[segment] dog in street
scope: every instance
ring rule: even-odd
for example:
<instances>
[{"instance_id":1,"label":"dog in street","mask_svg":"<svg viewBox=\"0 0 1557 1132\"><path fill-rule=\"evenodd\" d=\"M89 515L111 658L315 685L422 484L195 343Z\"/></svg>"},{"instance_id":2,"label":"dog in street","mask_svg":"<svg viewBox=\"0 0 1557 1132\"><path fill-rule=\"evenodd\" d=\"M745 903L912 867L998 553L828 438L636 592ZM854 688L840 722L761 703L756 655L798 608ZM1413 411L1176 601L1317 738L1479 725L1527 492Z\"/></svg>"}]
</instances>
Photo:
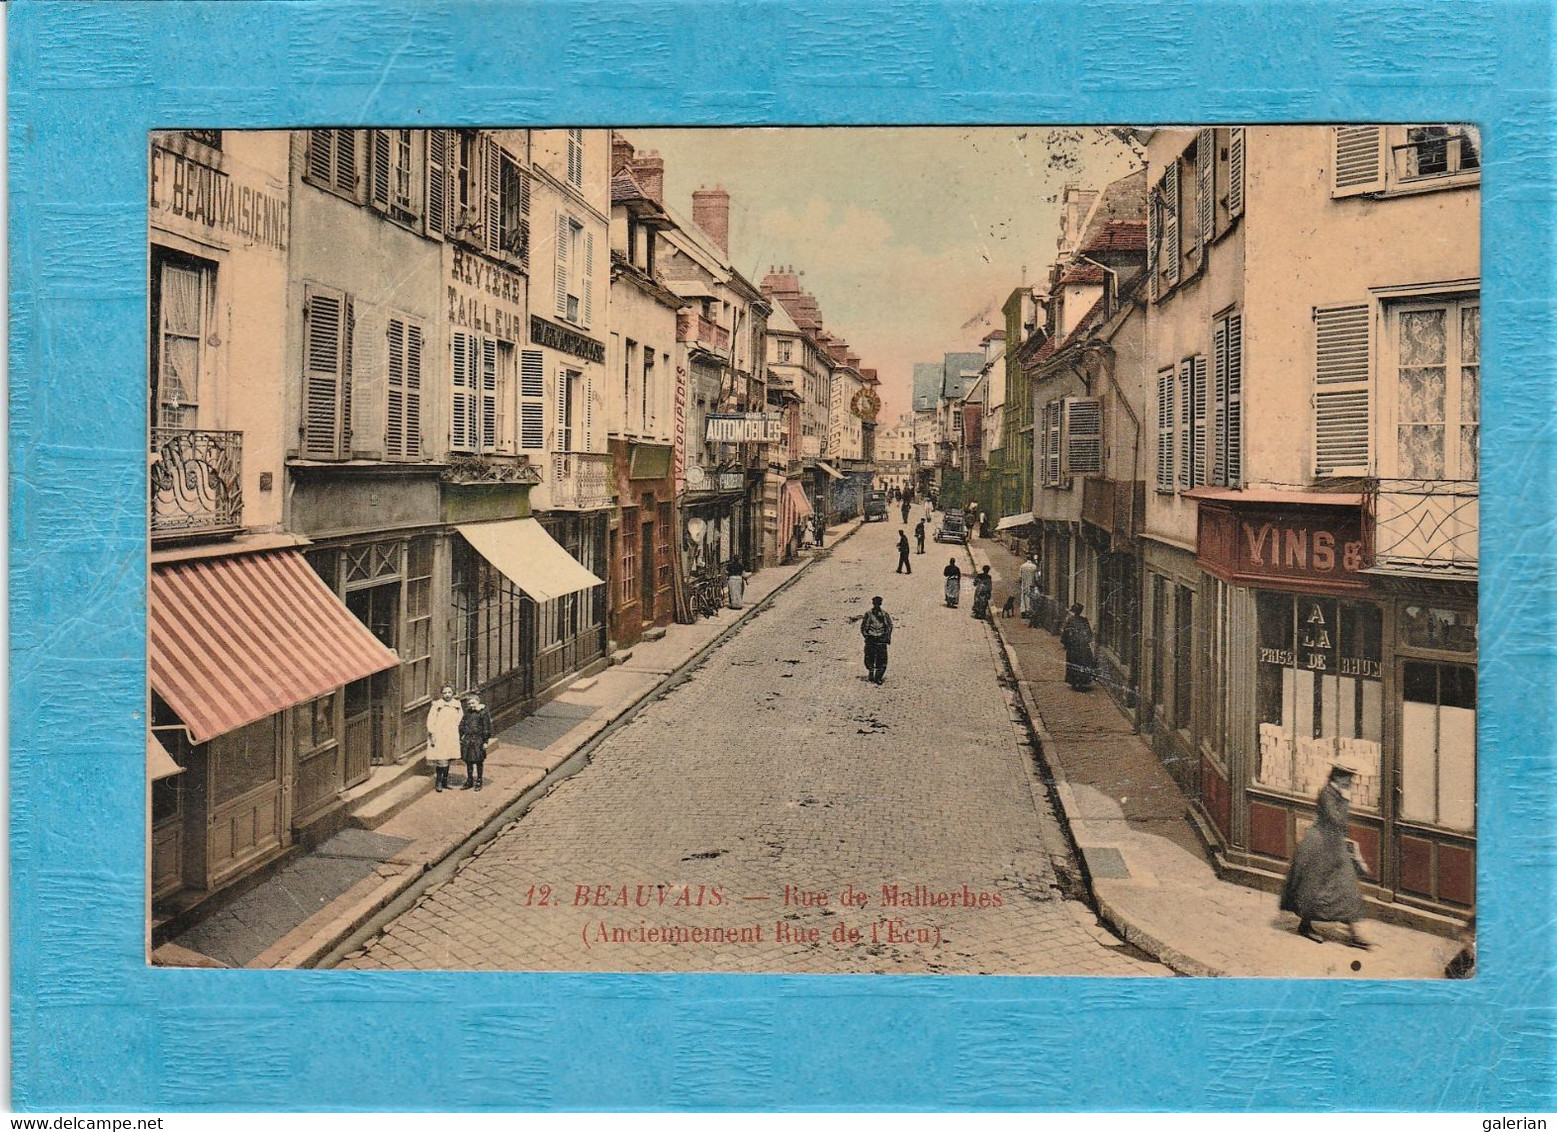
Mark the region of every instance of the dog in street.
<instances>
[{"instance_id":1,"label":"dog in street","mask_svg":"<svg viewBox=\"0 0 1557 1132\"><path fill-rule=\"evenodd\" d=\"M1014 617L1017 598L1014 594L1006 599L1001 609L1000 614L1001 618L1009 618Z\"/></svg>"}]
</instances>

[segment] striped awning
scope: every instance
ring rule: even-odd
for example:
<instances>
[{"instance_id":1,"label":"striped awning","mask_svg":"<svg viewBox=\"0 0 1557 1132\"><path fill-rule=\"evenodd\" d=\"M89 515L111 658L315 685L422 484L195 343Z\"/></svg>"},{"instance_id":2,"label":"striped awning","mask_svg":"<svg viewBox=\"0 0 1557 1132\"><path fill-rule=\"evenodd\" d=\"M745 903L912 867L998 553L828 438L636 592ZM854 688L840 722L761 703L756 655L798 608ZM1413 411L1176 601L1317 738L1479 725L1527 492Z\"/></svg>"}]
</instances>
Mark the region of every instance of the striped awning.
<instances>
[{"instance_id":1,"label":"striped awning","mask_svg":"<svg viewBox=\"0 0 1557 1132\"><path fill-rule=\"evenodd\" d=\"M311 569L299 552L282 550L162 564L153 567L148 594L148 668L151 687L175 711L195 743L201 743L399 663L397 655L378 641Z\"/></svg>"},{"instance_id":2,"label":"striped awning","mask_svg":"<svg viewBox=\"0 0 1557 1132\"><path fill-rule=\"evenodd\" d=\"M787 481L785 485L786 492L790 499L796 518L803 518L813 514L814 510L800 483L796 481Z\"/></svg>"}]
</instances>

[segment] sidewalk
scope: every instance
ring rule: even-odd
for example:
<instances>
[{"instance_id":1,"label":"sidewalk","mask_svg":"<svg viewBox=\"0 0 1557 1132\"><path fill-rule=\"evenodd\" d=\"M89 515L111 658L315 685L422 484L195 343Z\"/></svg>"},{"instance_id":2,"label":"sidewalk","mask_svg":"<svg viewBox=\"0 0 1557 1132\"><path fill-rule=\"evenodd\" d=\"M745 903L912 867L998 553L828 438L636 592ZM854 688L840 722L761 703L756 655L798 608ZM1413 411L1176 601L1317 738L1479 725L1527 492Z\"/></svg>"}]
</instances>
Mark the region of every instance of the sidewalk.
<instances>
[{"instance_id":1,"label":"sidewalk","mask_svg":"<svg viewBox=\"0 0 1557 1132\"><path fill-rule=\"evenodd\" d=\"M577 679L530 715L501 732L486 761L483 790L426 793L372 832L349 829L293 862L155 952L152 961L170 966L227 965L260 968L312 967L509 808L533 793L531 800L587 764L585 747L655 696L822 557L859 528L859 519L831 528L824 549L810 552L797 564L763 569L748 580L742 611L722 610L718 616L666 628L662 637L620 650L613 665L592 677ZM453 778L461 783L464 770L456 768Z\"/></svg>"},{"instance_id":2,"label":"sidewalk","mask_svg":"<svg viewBox=\"0 0 1557 1132\"><path fill-rule=\"evenodd\" d=\"M994 540L976 540L968 549L976 567L989 564L995 579L991 624L1005 648L1073 836L1083 854L1100 918L1127 939L1183 975L1385 978L1438 978L1461 946L1457 941L1375 921L1363 922L1360 932L1376 946L1367 952L1342 945L1339 926L1320 925L1319 931L1337 930L1335 938L1320 946L1295 934L1296 917L1278 911L1276 895L1218 879L1190 819L1188 800L1103 689L1080 695L1064 684L1064 656L1056 635L997 615L1006 598L1016 592L1019 560Z\"/></svg>"}]
</instances>

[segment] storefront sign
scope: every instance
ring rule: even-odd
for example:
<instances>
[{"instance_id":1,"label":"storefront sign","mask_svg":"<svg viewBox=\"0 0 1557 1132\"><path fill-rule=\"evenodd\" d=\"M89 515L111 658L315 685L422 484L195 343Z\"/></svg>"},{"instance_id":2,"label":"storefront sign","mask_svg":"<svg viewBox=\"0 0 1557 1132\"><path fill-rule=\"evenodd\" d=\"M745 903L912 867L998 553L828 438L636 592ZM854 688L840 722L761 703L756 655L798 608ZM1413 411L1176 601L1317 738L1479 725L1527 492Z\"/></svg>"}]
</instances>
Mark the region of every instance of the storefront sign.
<instances>
[{"instance_id":1,"label":"storefront sign","mask_svg":"<svg viewBox=\"0 0 1557 1132\"><path fill-rule=\"evenodd\" d=\"M776 443L781 439L782 425L780 413L711 413L706 416L705 440L714 443L739 443L743 442Z\"/></svg>"},{"instance_id":2,"label":"storefront sign","mask_svg":"<svg viewBox=\"0 0 1557 1132\"><path fill-rule=\"evenodd\" d=\"M288 209L284 189L272 184L259 185L236 179L229 173L158 146L152 146L149 179L149 206L154 220L172 218L192 227L225 233L277 251L287 249Z\"/></svg>"},{"instance_id":3,"label":"storefront sign","mask_svg":"<svg viewBox=\"0 0 1557 1132\"><path fill-rule=\"evenodd\" d=\"M1353 506L1319 507L1312 506L1241 508L1202 502L1199 511L1198 562L1203 568L1226 581L1315 592L1366 589L1366 580L1362 574L1363 552L1360 509Z\"/></svg>"},{"instance_id":4,"label":"storefront sign","mask_svg":"<svg viewBox=\"0 0 1557 1132\"><path fill-rule=\"evenodd\" d=\"M445 245L450 259L449 282L447 288L448 319L451 325L513 343L523 341L523 279L513 270L486 261L453 244Z\"/></svg>"},{"instance_id":5,"label":"storefront sign","mask_svg":"<svg viewBox=\"0 0 1557 1132\"><path fill-rule=\"evenodd\" d=\"M678 366L676 370L676 381L674 397L673 440L673 468L675 488L678 493L690 485L690 474L686 461L686 438L687 392L688 379L686 368Z\"/></svg>"},{"instance_id":6,"label":"storefront sign","mask_svg":"<svg viewBox=\"0 0 1557 1132\"><path fill-rule=\"evenodd\" d=\"M532 315L530 322L530 336L533 343L589 361L603 363L605 359L605 347L602 343Z\"/></svg>"}]
</instances>

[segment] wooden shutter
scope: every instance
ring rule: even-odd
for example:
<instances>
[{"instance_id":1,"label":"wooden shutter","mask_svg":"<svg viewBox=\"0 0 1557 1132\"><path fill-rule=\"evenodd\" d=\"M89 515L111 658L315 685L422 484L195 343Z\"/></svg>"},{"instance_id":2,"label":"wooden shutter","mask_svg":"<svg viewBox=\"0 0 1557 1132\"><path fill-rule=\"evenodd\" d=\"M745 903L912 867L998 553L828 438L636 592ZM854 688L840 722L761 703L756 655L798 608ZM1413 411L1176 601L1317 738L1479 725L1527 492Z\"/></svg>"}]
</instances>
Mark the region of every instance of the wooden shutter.
<instances>
[{"instance_id":1,"label":"wooden shutter","mask_svg":"<svg viewBox=\"0 0 1557 1132\"><path fill-rule=\"evenodd\" d=\"M352 130L334 130L335 154L335 166L334 183L336 188L348 194L355 194L357 181L356 144L356 132Z\"/></svg>"},{"instance_id":2,"label":"wooden shutter","mask_svg":"<svg viewBox=\"0 0 1557 1132\"><path fill-rule=\"evenodd\" d=\"M450 203L453 196L448 174L449 130L434 129L427 131L427 200L426 229L430 234L448 232Z\"/></svg>"},{"instance_id":3,"label":"wooden shutter","mask_svg":"<svg viewBox=\"0 0 1557 1132\"><path fill-rule=\"evenodd\" d=\"M568 129L567 134L567 174L569 182L575 186L581 185L582 179L582 129Z\"/></svg>"},{"instance_id":4,"label":"wooden shutter","mask_svg":"<svg viewBox=\"0 0 1557 1132\"><path fill-rule=\"evenodd\" d=\"M1333 176L1332 197L1343 197L1382 191L1385 177L1384 128L1377 126L1338 126L1332 128L1333 148Z\"/></svg>"},{"instance_id":5,"label":"wooden shutter","mask_svg":"<svg viewBox=\"0 0 1557 1132\"><path fill-rule=\"evenodd\" d=\"M568 279L568 247L571 236L571 224L567 215L559 214L557 218L556 232L555 289L556 315L560 318L567 318Z\"/></svg>"},{"instance_id":6,"label":"wooden shutter","mask_svg":"<svg viewBox=\"0 0 1557 1132\"><path fill-rule=\"evenodd\" d=\"M1316 357L1314 397L1315 475L1365 474L1369 463L1371 432L1371 311L1366 303L1315 309Z\"/></svg>"},{"instance_id":7,"label":"wooden shutter","mask_svg":"<svg viewBox=\"0 0 1557 1132\"><path fill-rule=\"evenodd\" d=\"M402 320L390 317L386 331L387 345L387 360L385 450L386 457L396 458L406 456L406 409L405 402L406 348L406 325Z\"/></svg>"},{"instance_id":8,"label":"wooden shutter","mask_svg":"<svg viewBox=\"0 0 1557 1132\"><path fill-rule=\"evenodd\" d=\"M308 131L307 169L309 177L326 185L333 185L334 156L333 135L335 131L327 129L313 129Z\"/></svg>"},{"instance_id":9,"label":"wooden shutter","mask_svg":"<svg viewBox=\"0 0 1557 1132\"><path fill-rule=\"evenodd\" d=\"M462 331L454 331L452 337L451 424L450 449L461 451L475 451L478 446L478 422L479 414L478 393L480 356L480 340Z\"/></svg>"},{"instance_id":10,"label":"wooden shutter","mask_svg":"<svg viewBox=\"0 0 1557 1132\"><path fill-rule=\"evenodd\" d=\"M1230 218L1241 216L1244 210L1245 190L1246 139L1244 127L1234 127L1229 130L1229 167L1228 210Z\"/></svg>"},{"instance_id":11,"label":"wooden shutter","mask_svg":"<svg viewBox=\"0 0 1557 1132\"><path fill-rule=\"evenodd\" d=\"M1157 462L1157 487L1159 491L1172 491L1174 484L1174 451L1175 417L1174 372L1172 366L1159 371L1157 378L1157 433L1158 439Z\"/></svg>"},{"instance_id":12,"label":"wooden shutter","mask_svg":"<svg viewBox=\"0 0 1557 1132\"><path fill-rule=\"evenodd\" d=\"M1063 404L1065 444L1064 459L1066 475L1098 474L1103 471L1102 403L1099 398L1066 398Z\"/></svg>"},{"instance_id":13,"label":"wooden shutter","mask_svg":"<svg viewBox=\"0 0 1557 1132\"><path fill-rule=\"evenodd\" d=\"M1226 386L1225 415L1218 425L1217 442L1223 455L1226 486L1237 487L1242 485L1242 415L1241 392L1242 365L1241 313L1228 314L1225 325L1226 351Z\"/></svg>"},{"instance_id":14,"label":"wooden shutter","mask_svg":"<svg viewBox=\"0 0 1557 1132\"><path fill-rule=\"evenodd\" d=\"M345 383L344 366L346 332L345 317L345 295L336 291L308 286L305 290L303 351L304 381L301 428L303 457L314 459L339 459L343 454L343 396Z\"/></svg>"},{"instance_id":15,"label":"wooden shutter","mask_svg":"<svg viewBox=\"0 0 1557 1132\"><path fill-rule=\"evenodd\" d=\"M1150 299L1154 301L1158 299L1160 293L1159 276L1159 243L1161 234L1160 201L1160 187L1148 193L1147 210L1148 233L1147 238L1147 269Z\"/></svg>"},{"instance_id":16,"label":"wooden shutter","mask_svg":"<svg viewBox=\"0 0 1557 1132\"><path fill-rule=\"evenodd\" d=\"M1180 277L1180 267L1181 245L1179 165L1176 158L1167 168L1163 182L1164 209L1161 221L1164 237L1163 255L1166 260L1164 267L1165 281L1169 287L1178 284Z\"/></svg>"},{"instance_id":17,"label":"wooden shutter","mask_svg":"<svg viewBox=\"0 0 1557 1132\"><path fill-rule=\"evenodd\" d=\"M570 388L569 372L564 367L557 372L557 439L559 452L569 452L573 450L572 433L571 406L569 402Z\"/></svg>"},{"instance_id":18,"label":"wooden shutter","mask_svg":"<svg viewBox=\"0 0 1557 1132\"><path fill-rule=\"evenodd\" d=\"M1218 319L1213 323L1212 380L1212 404L1209 424L1213 438L1211 446L1211 483L1220 486L1227 485L1227 472L1225 442L1227 426L1228 359L1227 354L1227 325L1225 319Z\"/></svg>"},{"instance_id":19,"label":"wooden shutter","mask_svg":"<svg viewBox=\"0 0 1557 1132\"><path fill-rule=\"evenodd\" d=\"M592 273L594 256L594 232L590 231L585 233L584 248L584 262L582 266L581 280L582 322L585 327L593 326L593 277Z\"/></svg>"},{"instance_id":20,"label":"wooden shutter","mask_svg":"<svg viewBox=\"0 0 1557 1132\"><path fill-rule=\"evenodd\" d=\"M423 452L421 428L422 376L422 366L425 346L422 329L413 323L407 327L405 361L405 455L409 457L420 457Z\"/></svg>"},{"instance_id":21,"label":"wooden shutter","mask_svg":"<svg viewBox=\"0 0 1557 1132\"><path fill-rule=\"evenodd\" d=\"M483 190L483 231L485 246L489 252L496 253L502 250L501 227L501 185L502 151L495 137L488 135L484 151Z\"/></svg>"},{"instance_id":22,"label":"wooden shutter","mask_svg":"<svg viewBox=\"0 0 1557 1132\"><path fill-rule=\"evenodd\" d=\"M1199 133L1197 143L1197 192L1198 246L1202 253L1202 266L1204 262L1204 249L1212 242L1215 216L1214 183L1215 155L1215 129L1201 129Z\"/></svg>"},{"instance_id":23,"label":"wooden shutter","mask_svg":"<svg viewBox=\"0 0 1557 1132\"><path fill-rule=\"evenodd\" d=\"M1062 478L1062 458L1061 441L1062 419L1062 403L1056 400L1046 403L1044 415L1045 431L1046 481L1051 486L1060 485Z\"/></svg>"},{"instance_id":24,"label":"wooden shutter","mask_svg":"<svg viewBox=\"0 0 1557 1132\"><path fill-rule=\"evenodd\" d=\"M478 398L479 408L478 416L479 424L477 440L481 449L488 452L495 451L499 442L498 418L497 341L483 336L479 339L480 351L480 365Z\"/></svg>"},{"instance_id":25,"label":"wooden shutter","mask_svg":"<svg viewBox=\"0 0 1557 1132\"><path fill-rule=\"evenodd\" d=\"M526 350L521 352L520 383L520 447L528 451L537 451L545 448L545 425L544 354L537 350Z\"/></svg>"},{"instance_id":26,"label":"wooden shutter","mask_svg":"<svg viewBox=\"0 0 1557 1132\"><path fill-rule=\"evenodd\" d=\"M1194 412L1193 391L1193 363L1189 358L1179 362L1178 387L1178 424L1177 445L1179 457L1178 483L1183 489L1192 486L1193 463L1194 455L1193 451L1192 426Z\"/></svg>"},{"instance_id":27,"label":"wooden shutter","mask_svg":"<svg viewBox=\"0 0 1557 1132\"><path fill-rule=\"evenodd\" d=\"M390 131L376 129L368 131L369 141L369 170L370 202L373 206L387 211L390 205L392 170L392 148Z\"/></svg>"},{"instance_id":28,"label":"wooden shutter","mask_svg":"<svg viewBox=\"0 0 1557 1132\"><path fill-rule=\"evenodd\" d=\"M1197 355L1191 361L1192 393L1194 416L1191 424L1193 460L1191 487L1204 486L1207 482L1208 437L1207 432L1207 359L1205 355Z\"/></svg>"},{"instance_id":29,"label":"wooden shutter","mask_svg":"<svg viewBox=\"0 0 1557 1132\"><path fill-rule=\"evenodd\" d=\"M593 434L594 430L593 407L593 370L585 370L582 380L584 404L582 417L583 437L580 451L593 451Z\"/></svg>"},{"instance_id":30,"label":"wooden shutter","mask_svg":"<svg viewBox=\"0 0 1557 1132\"><path fill-rule=\"evenodd\" d=\"M518 199L518 228L514 250L527 267L529 262L530 236L530 212L531 196L529 170L521 168L515 168Z\"/></svg>"}]
</instances>

